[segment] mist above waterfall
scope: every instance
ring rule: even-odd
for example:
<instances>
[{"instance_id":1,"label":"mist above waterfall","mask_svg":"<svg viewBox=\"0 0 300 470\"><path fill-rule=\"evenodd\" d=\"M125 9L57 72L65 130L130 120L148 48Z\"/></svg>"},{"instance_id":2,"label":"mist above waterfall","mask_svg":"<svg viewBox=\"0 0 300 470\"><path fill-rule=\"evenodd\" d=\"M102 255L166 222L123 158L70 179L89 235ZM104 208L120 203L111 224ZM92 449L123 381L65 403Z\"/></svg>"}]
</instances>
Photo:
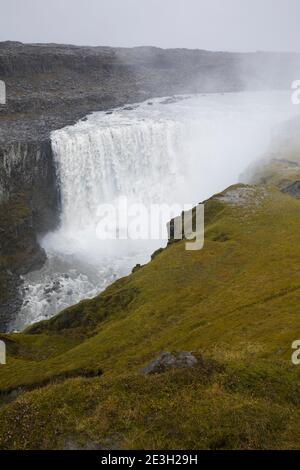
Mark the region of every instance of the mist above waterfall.
<instances>
[{"instance_id":1,"label":"mist above waterfall","mask_svg":"<svg viewBox=\"0 0 300 470\"><path fill-rule=\"evenodd\" d=\"M249 92L240 93L212 94L150 100L146 102L109 111L94 113L76 124L52 133L52 143L61 195L61 223L58 230L45 236L41 242L48 255L48 261L42 270L28 275L24 281L24 303L14 328L22 328L27 324L50 316L81 299L94 296L118 277L128 274L135 264L148 261L152 252L165 244L166 240L99 240L96 235L97 209L103 203L115 203L120 196L126 196L129 202L140 202L148 206L155 203L172 204L196 204L228 186L239 181L239 175L253 162L268 153L274 129L298 113L298 108L291 104L289 92Z\"/></svg>"}]
</instances>

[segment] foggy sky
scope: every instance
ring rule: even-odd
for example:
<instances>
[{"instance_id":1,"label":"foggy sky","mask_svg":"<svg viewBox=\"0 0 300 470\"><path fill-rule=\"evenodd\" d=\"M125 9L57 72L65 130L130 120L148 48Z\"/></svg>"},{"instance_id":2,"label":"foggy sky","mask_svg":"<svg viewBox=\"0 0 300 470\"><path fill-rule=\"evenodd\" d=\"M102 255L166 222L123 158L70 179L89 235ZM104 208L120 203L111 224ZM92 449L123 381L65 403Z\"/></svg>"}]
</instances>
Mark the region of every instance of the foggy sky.
<instances>
[{"instance_id":1,"label":"foggy sky","mask_svg":"<svg viewBox=\"0 0 300 470\"><path fill-rule=\"evenodd\" d=\"M16 40L24 42L51 42L84 45L132 46L151 45L167 48L172 47L198 48L211 50L250 51L262 50L285 51L300 51L300 35L299 31L300 13L300 0L294 0L0 0L0 41L9 40Z\"/></svg>"}]
</instances>

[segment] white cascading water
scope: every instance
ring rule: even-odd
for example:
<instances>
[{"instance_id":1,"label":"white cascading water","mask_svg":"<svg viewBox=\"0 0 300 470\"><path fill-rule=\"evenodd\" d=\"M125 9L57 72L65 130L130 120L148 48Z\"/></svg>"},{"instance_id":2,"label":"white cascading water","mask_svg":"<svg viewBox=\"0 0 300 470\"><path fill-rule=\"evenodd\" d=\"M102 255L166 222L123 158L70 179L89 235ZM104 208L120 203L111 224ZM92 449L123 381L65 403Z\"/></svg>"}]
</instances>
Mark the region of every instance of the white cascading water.
<instances>
[{"instance_id":1,"label":"white cascading water","mask_svg":"<svg viewBox=\"0 0 300 470\"><path fill-rule=\"evenodd\" d=\"M93 297L118 277L128 274L135 264L146 262L154 250L167 242L160 240L146 242L117 240L103 241L96 238L97 208L102 203L116 203L118 197L126 196L130 202L141 202L148 206L152 203L183 204L194 204L238 181L239 176L249 165L267 152L271 141L274 128L298 113L297 107L291 105L289 94L282 92L254 92L202 95L180 98L176 100L156 99L144 103L107 112L95 113L75 125L53 132L52 142L61 194L62 213L60 227L56 232L48 234L41 242L48 255L48 261L42 269L24 277L23 293L24 299L23 306L12 328L19 330L32 323L50 317L62 309L83 299Z\"/></svg>"},{"instance_id":2,"label":"white cascading water","mask_svg":"<svg viewBox=\"0 0 300 470\"><path fill-rule=\"evenodd\" d=\"M58 173L62 191L62 226L67 230L74 231L84 229L94 225L97 207L104 202L112 202L118 195L125 195L129 198L145 203L167 201L170 197L170 187L163 183L178 185L184 166L182 161L178 160L177 156L182 150L184 125L179 122L168 120L161 121L132 119L126 122L106 120L109 127L97 122L98 116L94 116L87 122L52 134L52 145L57 161Z\"/></svg>"}]
</instances>

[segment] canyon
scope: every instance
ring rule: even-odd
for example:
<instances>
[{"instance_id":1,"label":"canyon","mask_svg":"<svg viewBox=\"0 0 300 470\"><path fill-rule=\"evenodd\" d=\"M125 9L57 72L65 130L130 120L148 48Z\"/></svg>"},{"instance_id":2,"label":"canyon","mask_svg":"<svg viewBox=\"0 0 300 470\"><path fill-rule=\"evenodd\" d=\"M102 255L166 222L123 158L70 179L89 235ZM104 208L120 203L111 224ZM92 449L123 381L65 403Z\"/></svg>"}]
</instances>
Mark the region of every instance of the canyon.
<instances>
[{"instance_id":1,"label":"canyon","mask_svg":"<svg viewBox=\"0 0 300 470\"><path fill-rule=\"evenodd\" d=\"M295 54L258 53L244 54L180 49L166 50L150 47L141 47L132 49L103 47L84 47L50 44L24 44L10 41L0 43L0 79L6 82L7 104L0 106L0 275L1 282L0 297L0 327L3 331L20 308L22 301L20 293L21 276L44 265L46 256L38 241L38 237L58 226L61 207L61 197L58 184L50 136L53 131L75 123L92 112L104 110L108 112L113 108L140 102L158 97L188 94L223 92L238 92L249 88L255 90L288 88L299 71L299 57Z\"/></svg>"},{"instance_id":2,"label":"canyon","mask_svg":"<svg viewBox=\"0 0 300 470\"><path fill-rule=\"evenodd\" d=\"M0 76L7 84L8 103L0 108L0 346L5 344L6 360L0 366L0 449L5 450L56 449L191 449L299 449L299 368L291 363L292 346L299 336L300 236L300 171L299 108L291 103L291 83L300 74L298 56L291 54L245 54L148 48L122 49L4 43L0 44ZM49 314L36 314L32 299L44 307L48 295L55 297L63 282L71 283L72 277L47 280L54 258L57 268L60 251L81 254L83 245L90 257L96 257L93 242L95 208L102 202L109 202L124 193L141 202L174 199L174 191L197 205L203 201L205 212L205 239L203 250L185 250L186 240L175 240L170 229L169 241L131 271L109 278L106 286L96 279L97 290L56 309L50 301ZM103 268L112 269L112 257ZM12 321L21 320L11 331ZM41 283L41 274L45 275L46 284Z\"/></svg>"}]
</instances>

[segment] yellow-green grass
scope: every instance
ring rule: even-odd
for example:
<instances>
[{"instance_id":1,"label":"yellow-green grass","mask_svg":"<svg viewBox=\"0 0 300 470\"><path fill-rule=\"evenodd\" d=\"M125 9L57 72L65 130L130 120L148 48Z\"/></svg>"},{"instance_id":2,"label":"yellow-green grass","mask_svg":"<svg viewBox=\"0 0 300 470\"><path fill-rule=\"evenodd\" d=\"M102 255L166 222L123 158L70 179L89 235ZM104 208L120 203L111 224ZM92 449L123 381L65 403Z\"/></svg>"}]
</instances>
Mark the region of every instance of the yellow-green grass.
<instances>
[{"instance_id":1,"label":"yellow-green grass","mask_svg":"<svg viewBox=\"0 0 300 470\"><path fill-rule=\"evenodd\" d=\"M128 276L116 282L95 299L82 302L48 321L33 326L22 334L5 336L8 346L8 365L0 367L0 388L4 403L0 409L0 448L63 448L71 440L79 446L91 441L108 448L296 448L300 446L300 436L296 426L299 415L299 388L300 368L291 364L292 342L300 337L300 201L271 186L250 186L235 186L205 202L206 232L204 249L197 251L185 251L185 240L172 243L149 263ZM201 360L195 369L174 371L151 377L140 375L141 368L164 351L176 351L190 350Z\"/></svg>"}]
</instances>

